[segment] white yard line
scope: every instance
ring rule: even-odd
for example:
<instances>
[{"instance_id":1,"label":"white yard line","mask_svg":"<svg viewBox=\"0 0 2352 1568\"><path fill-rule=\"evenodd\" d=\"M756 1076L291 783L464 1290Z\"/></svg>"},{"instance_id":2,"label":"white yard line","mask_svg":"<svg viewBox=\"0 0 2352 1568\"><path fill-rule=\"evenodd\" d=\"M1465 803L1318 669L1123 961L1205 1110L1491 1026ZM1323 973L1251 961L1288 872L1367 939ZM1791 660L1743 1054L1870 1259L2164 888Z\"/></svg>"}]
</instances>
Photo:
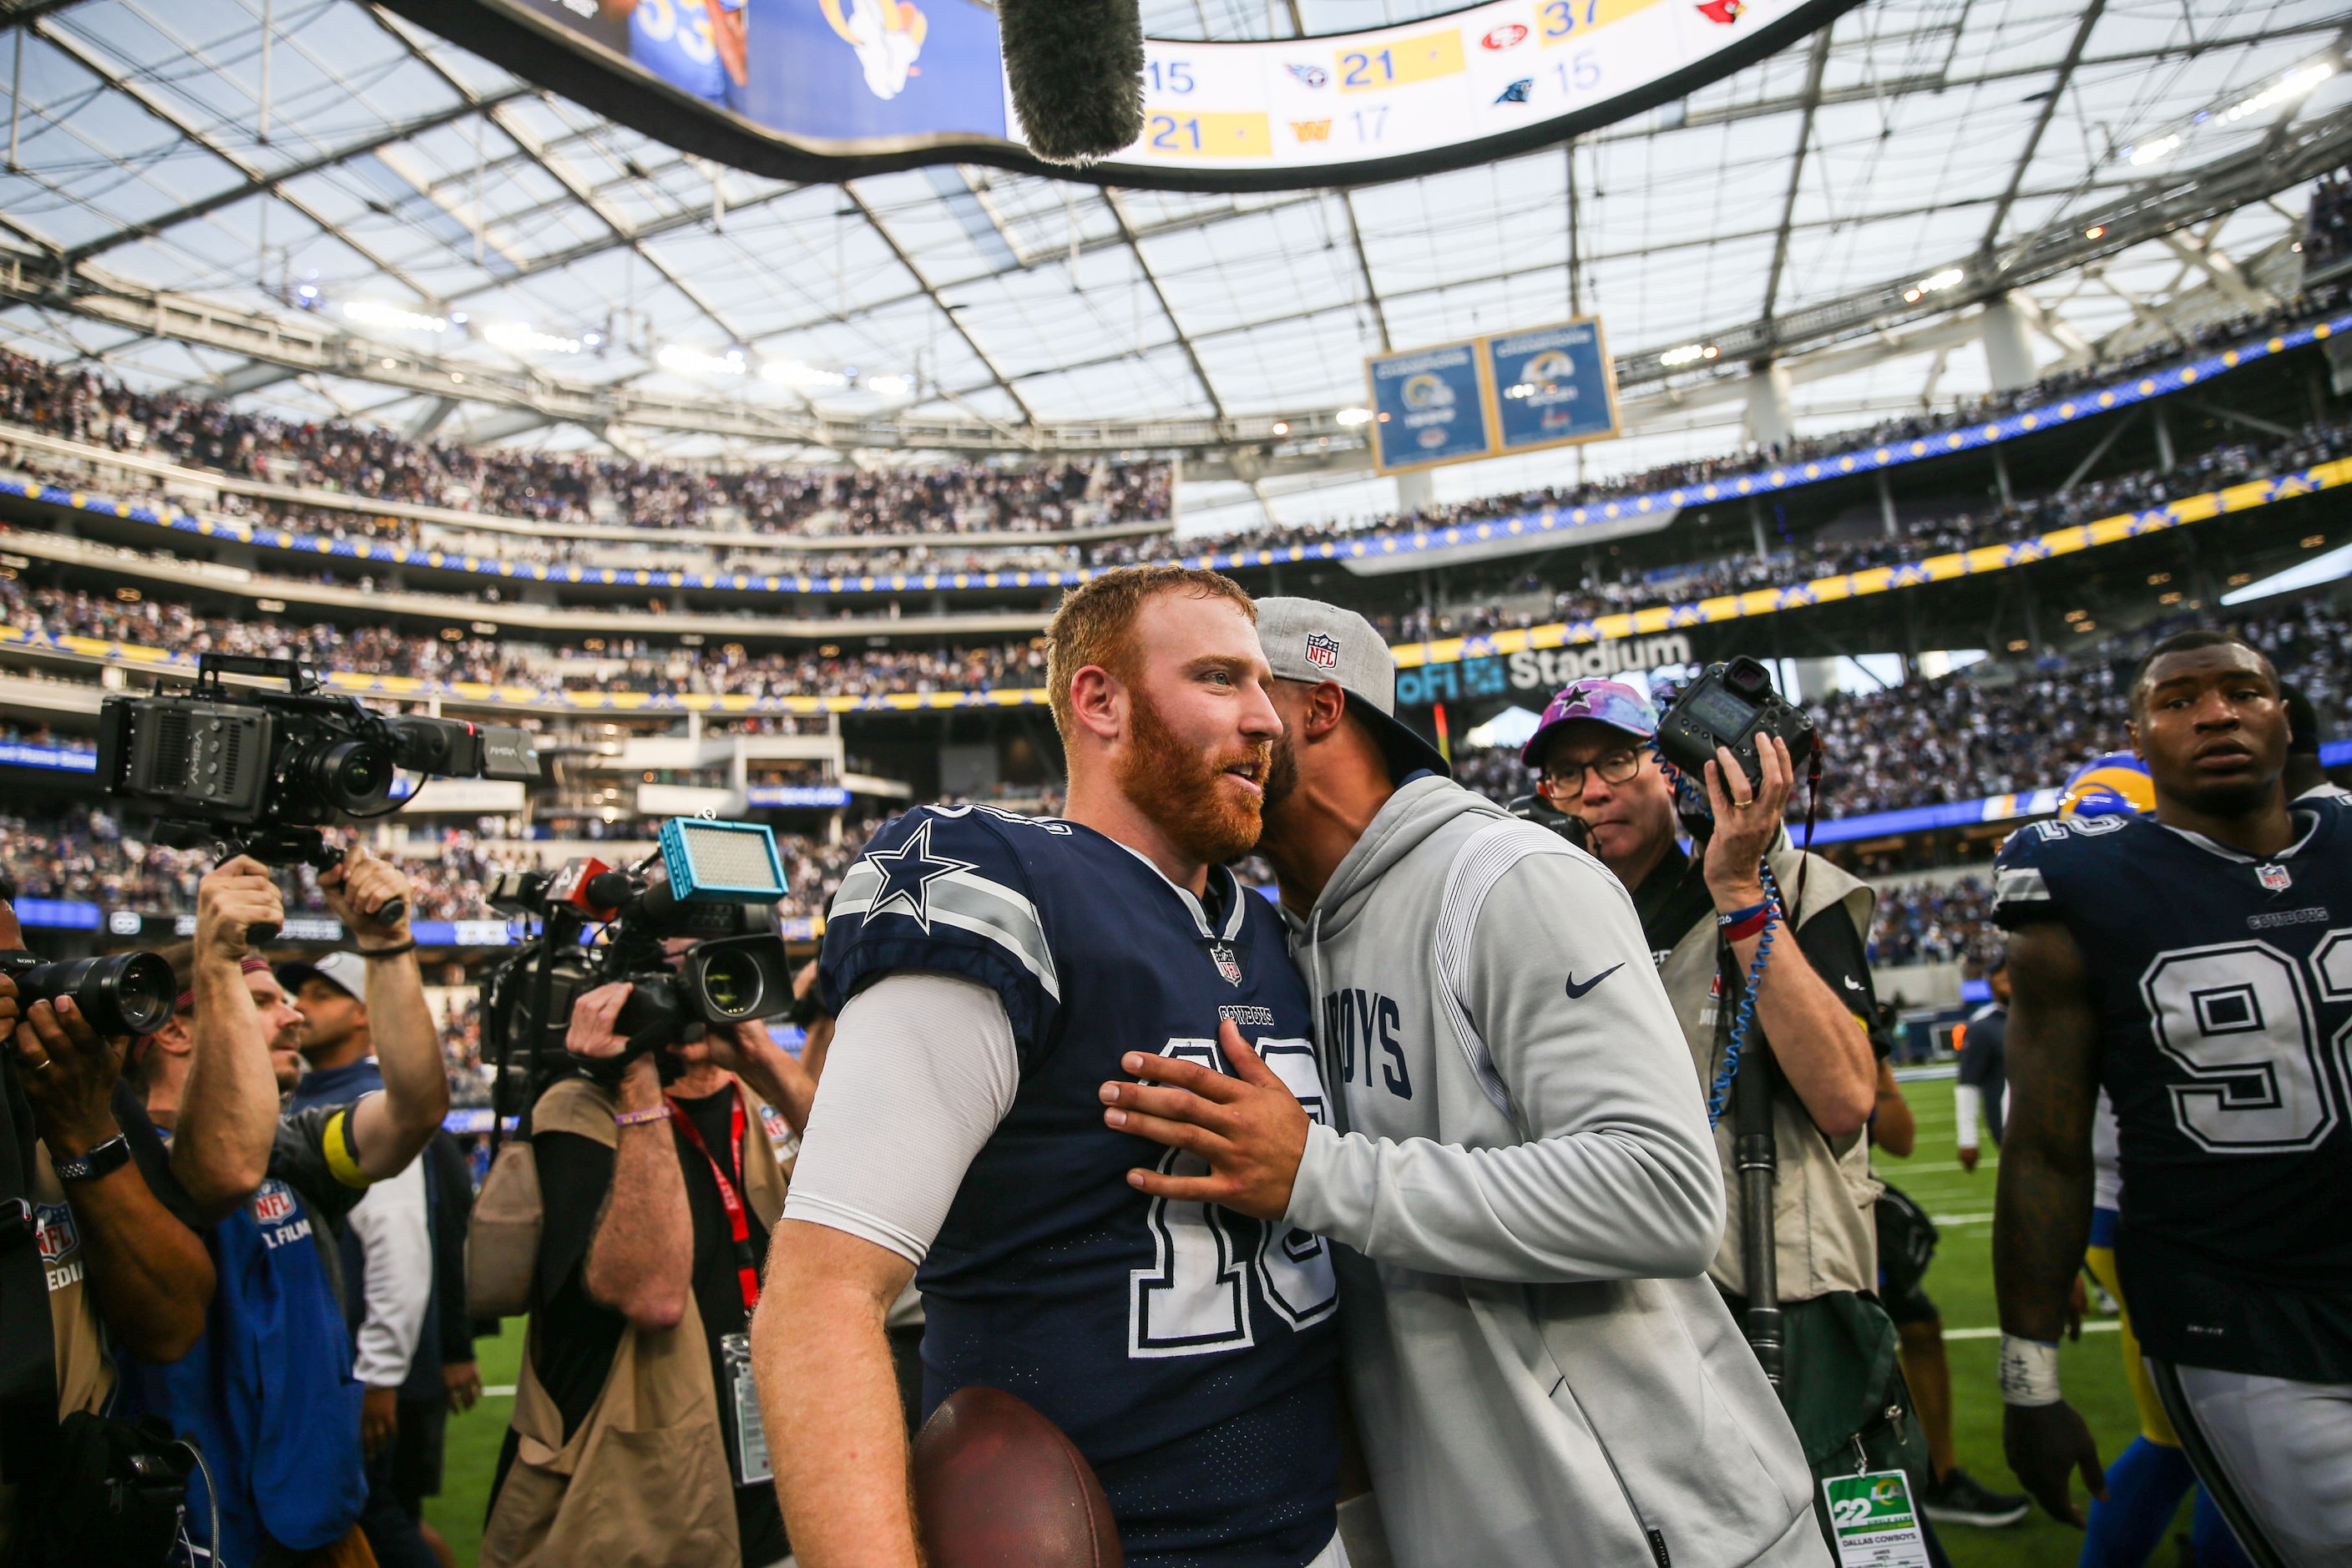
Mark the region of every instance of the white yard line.
<instances>
[{"instance_id":1,"label":"white yard line","mask_svg":"<svg viewBox=\"0 0 2352 1568\"><path fill-rule=\"evenodd\" d=\"M1941 1335L1946 1341L1997 1339L2001 1331L1997 1325L1989 1327L1946 1328ZM2120 1321L2114 1319L2087 1319L2080 1325L2084 1333L2108 1332L2116 1331L2120 1326Z\"/></svg>"}]
</instances>

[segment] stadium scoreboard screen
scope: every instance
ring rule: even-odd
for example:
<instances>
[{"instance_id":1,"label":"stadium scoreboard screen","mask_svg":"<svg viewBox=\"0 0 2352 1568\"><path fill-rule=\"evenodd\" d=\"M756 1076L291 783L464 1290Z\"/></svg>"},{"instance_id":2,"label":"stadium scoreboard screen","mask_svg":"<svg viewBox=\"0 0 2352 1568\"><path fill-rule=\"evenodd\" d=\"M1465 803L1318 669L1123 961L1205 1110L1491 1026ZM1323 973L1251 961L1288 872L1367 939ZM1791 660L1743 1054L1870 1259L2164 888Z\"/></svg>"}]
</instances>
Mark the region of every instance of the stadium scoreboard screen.
<instances>
[{"instance_id":1,"label":"stadium scoreboard screen","mask_svg":"<svg viewBox=\"0 0 2352 1568\"><path fill-rule=\"evenodd\" d=\"M677 147L775 177L826 182L929 163L985 163L1125 187L1259 191L1359 184L1437 172L1529 151L1677 99L1813 31L1856 0L1499 0L1399 26L1317 37L1229 42L1146 39L1144 132L1119 154L1088 165L1042 165L1027 153L1007 86L994 10L971 0L388 0L390 7L521 75Z\"/></svg>"}]
</instances>

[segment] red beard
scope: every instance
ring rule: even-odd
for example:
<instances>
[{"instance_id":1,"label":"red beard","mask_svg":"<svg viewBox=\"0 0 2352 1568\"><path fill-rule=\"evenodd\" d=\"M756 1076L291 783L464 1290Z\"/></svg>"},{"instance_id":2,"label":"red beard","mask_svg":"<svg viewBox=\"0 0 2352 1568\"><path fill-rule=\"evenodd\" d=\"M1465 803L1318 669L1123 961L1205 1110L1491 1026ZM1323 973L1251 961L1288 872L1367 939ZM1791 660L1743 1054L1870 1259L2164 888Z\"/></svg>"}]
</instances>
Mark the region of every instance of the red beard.
<instances>
[{"instance_id":1,"label":"red beard","mask_svg":"<svg viewBox=\"0 0 2352 1568\"><path fill-rule=\"evenodd\" d=\"M1155 704L1139 688L1134 689L1133 739L1118 762L1117 780L1120 792L1161 829L1176 847L1202 864L1222 864L1251 850L1261 835L1261 801L1254 795L1244 802L1224 794L1220 782L1234 763L1250 763L1252 780L1264 784L1270 763L1270 742L1260 742L1206 756L1182 743L1168 727Z\"/></svg>"}]
</instances>

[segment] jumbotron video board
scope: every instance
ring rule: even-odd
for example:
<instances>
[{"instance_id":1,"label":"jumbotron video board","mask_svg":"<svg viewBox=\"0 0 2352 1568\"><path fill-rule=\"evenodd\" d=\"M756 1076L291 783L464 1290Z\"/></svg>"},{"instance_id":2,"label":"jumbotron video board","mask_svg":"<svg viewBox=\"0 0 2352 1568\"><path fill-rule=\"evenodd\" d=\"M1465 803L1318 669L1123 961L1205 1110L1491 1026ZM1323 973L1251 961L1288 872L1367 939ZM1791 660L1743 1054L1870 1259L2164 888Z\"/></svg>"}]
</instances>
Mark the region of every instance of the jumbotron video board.
<instances>
[{"instance_id":1,"label":"jumbotron video board","mask_svg":"<svg viewBox=\"0 0 2352 1568\"><path fill-rule=\"evenodd\" d=\"M976 163L1137 188L1257 190L1358 184L1467 165L1536 148L1672 100L1822 26L1856 0L1501 0L1388 28L1273 42L1146 41L1144 134L1118 155L1087 166L1044 165L1029 155L1008 93L993 9L974 0L387 0L391 7L540 84L686 151L784 179L828 181L936 163Z\"/></svg>"}]
</instances>

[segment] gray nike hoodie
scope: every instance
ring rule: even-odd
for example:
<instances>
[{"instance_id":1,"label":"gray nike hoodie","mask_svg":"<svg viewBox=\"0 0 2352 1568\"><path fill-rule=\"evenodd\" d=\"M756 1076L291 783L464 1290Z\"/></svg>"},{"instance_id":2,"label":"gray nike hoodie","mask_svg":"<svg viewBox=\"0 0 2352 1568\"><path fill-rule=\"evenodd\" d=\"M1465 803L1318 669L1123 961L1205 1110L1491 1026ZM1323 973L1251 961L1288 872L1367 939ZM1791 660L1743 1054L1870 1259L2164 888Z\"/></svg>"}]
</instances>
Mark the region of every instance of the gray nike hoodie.
<instances>
[{"instance_id":1,"label":"gray nike hoodie","mask_svg":"<svg viewBox=\"0 0 2352 1568\"><path fill-rule=\"evenodd\" d=\"M1600 862L1449 781L1427 777L1396 791L1304 918L1286 910L1294 954L1318 1000L1317 1047L1335 1125L1313 1127L1286 1219L1335 1243L1348 1375L1382 1521L1399 1568L1669 1564L1675 1568L1828 1563L1796 1435L1705 1270L1718 1246L1727 1201L1688 1051L1625 889Z\"/></svg>"}]
</instances>

